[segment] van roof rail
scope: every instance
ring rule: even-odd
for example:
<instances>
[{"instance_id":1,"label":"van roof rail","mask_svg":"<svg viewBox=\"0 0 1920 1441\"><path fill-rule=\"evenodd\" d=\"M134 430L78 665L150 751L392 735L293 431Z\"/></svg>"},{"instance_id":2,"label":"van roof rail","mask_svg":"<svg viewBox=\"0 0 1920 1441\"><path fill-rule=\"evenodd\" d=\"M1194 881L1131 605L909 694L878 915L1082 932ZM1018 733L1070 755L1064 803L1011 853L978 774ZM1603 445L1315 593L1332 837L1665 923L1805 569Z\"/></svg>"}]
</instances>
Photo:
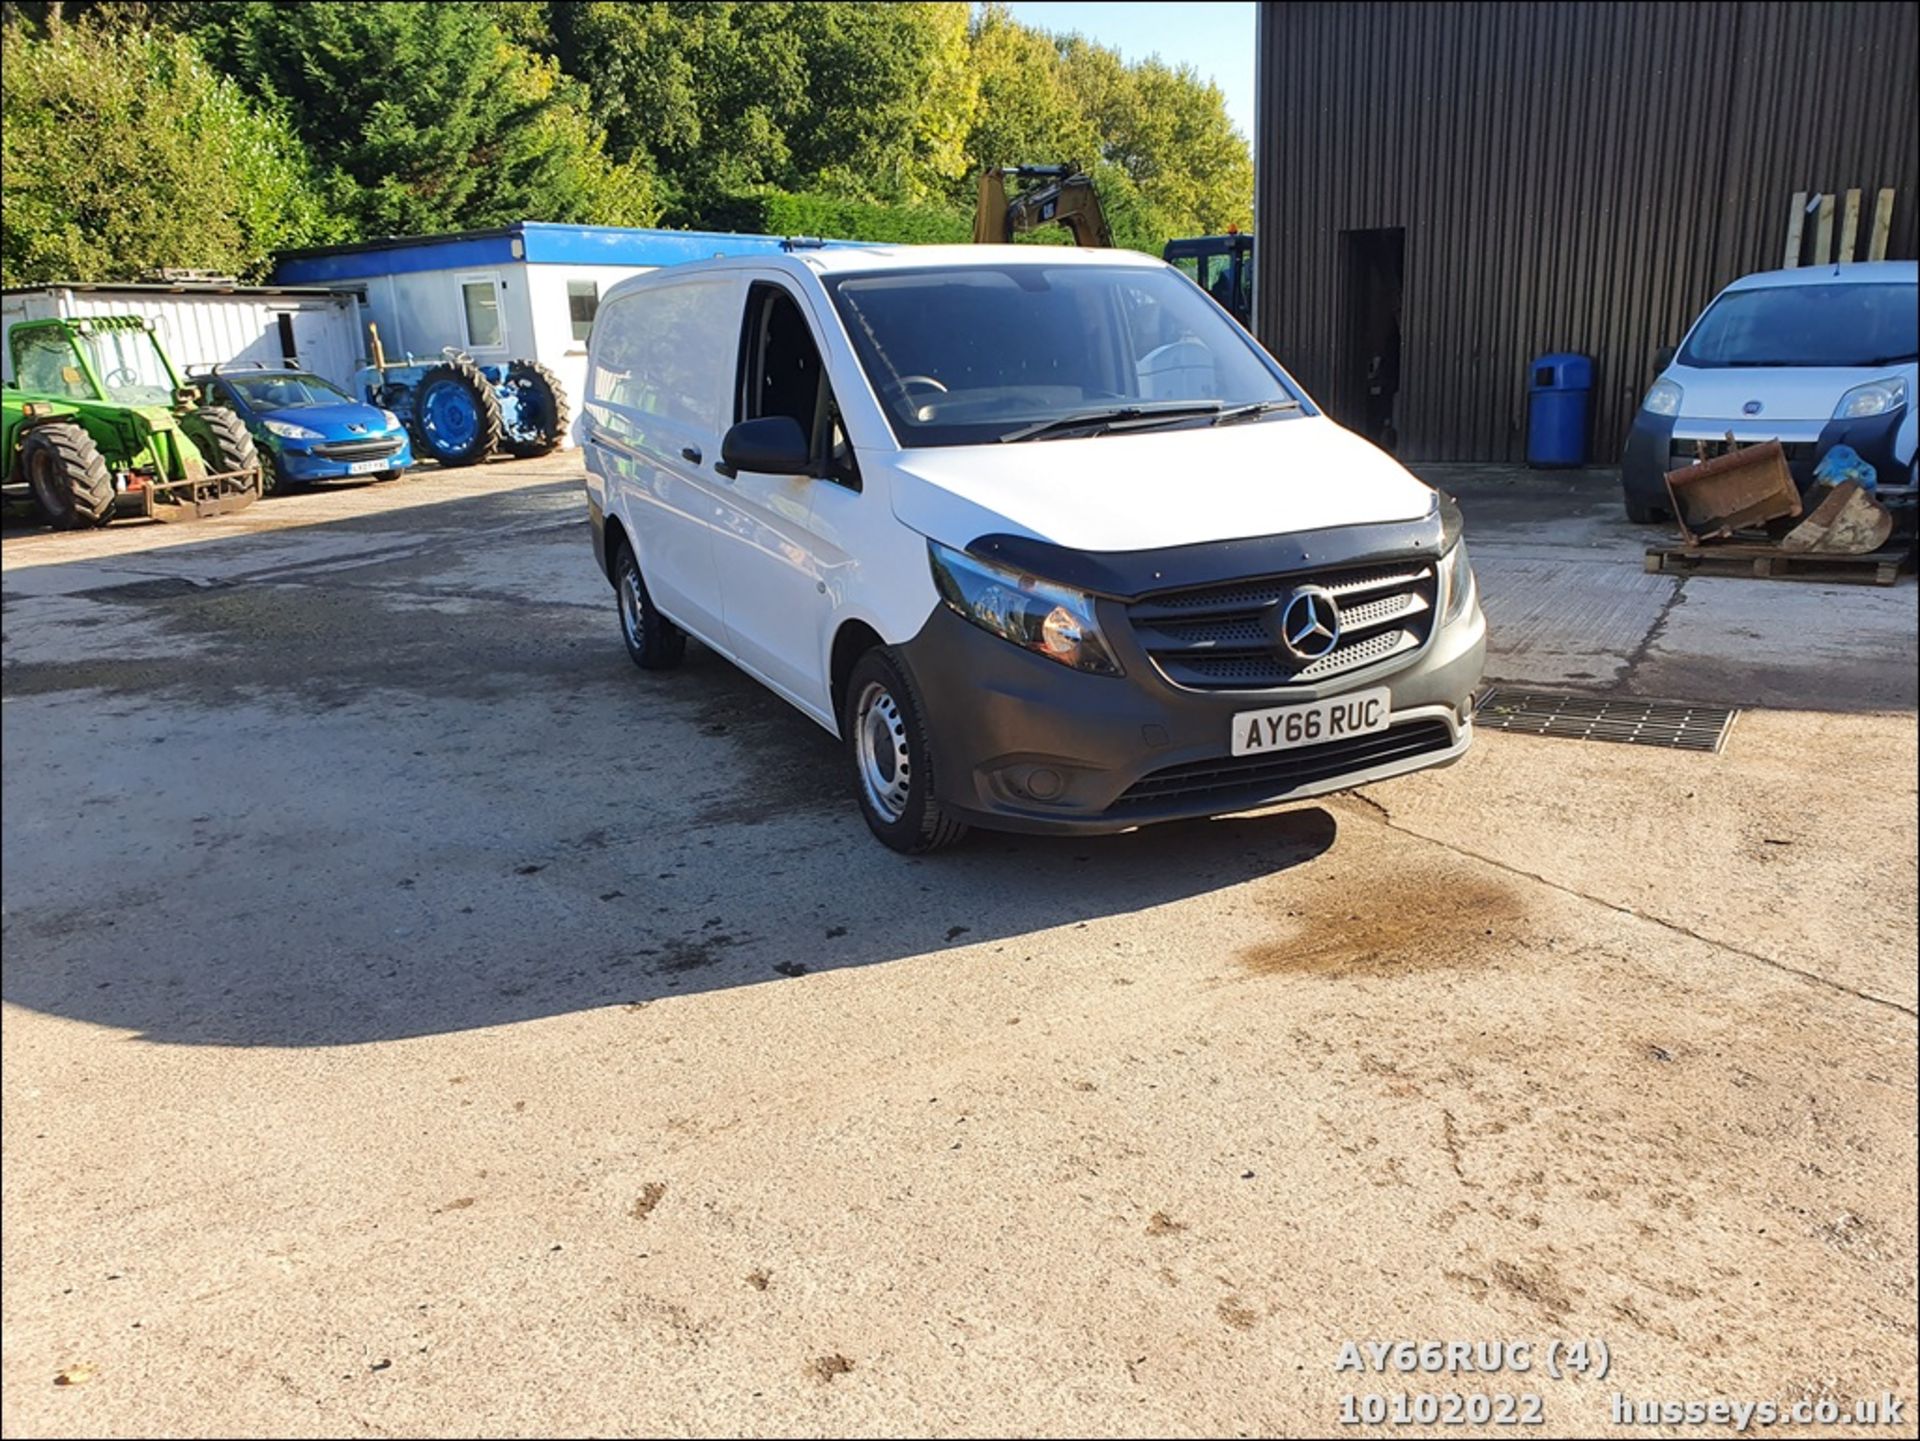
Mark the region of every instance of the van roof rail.
<instances>
[{"instance_id":1,"label":"van roof rail","mask_svg":"<svg viewBox=\"0 0 1920 1441\"><path fill-rule=\"evenodd\" d=\"M782 249L790 252L799 249L812 249L823 248L827 243L822 237L796 236L787 236L780 241Z\"/></svg>"}]
</instances>

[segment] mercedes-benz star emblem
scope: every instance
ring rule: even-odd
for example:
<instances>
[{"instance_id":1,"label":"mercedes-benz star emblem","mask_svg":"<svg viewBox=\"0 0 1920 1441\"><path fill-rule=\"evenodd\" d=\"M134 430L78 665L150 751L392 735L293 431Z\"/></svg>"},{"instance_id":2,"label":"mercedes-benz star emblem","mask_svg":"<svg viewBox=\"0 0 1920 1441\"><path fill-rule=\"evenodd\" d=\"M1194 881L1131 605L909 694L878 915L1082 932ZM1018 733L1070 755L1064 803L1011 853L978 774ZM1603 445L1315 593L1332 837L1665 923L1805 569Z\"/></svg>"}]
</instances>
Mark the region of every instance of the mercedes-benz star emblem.
<instances>
[{"instance_id":1,"label":"mercedes-benz star emblem","mask_svg":"<svg viewBox=\"0 0 1920 1441\"><path fill-rule=\"evenodd\" d=\"M1318 586L1308 585L1295 589L1279 611L1277 628L1279 643L1291 657L1303 663L1319 660L1332 652L1339 643L1341 629L1337 604L1330 592Z\"/></svg>"}]
</instances>

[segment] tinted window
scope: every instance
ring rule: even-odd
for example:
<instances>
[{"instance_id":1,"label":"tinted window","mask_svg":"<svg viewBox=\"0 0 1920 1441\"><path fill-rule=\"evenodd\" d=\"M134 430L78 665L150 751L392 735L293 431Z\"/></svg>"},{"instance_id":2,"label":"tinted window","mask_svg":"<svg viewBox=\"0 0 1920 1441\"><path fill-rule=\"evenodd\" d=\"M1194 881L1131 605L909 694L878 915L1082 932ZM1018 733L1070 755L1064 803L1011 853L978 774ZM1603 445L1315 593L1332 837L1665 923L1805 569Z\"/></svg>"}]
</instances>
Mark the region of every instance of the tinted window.
<instances>
[{"instance_id":1,"label":"tinted window","mask_svg":"<svg viewBox=\"0 0 1920 1441\"><path fill-rule=\"evenodd\" d=\"M845 276L829 287L863 366L903 446L987 443L1036 423L1133 403L1240 405L1293 398L1276 368L1206 296L1171 269L1036 263Z\"/></svg>"},{"instance_id":2,"label":"tinted window","mask_svg":"<svg viewBox=\"0 0 1920 1441\"><path fill-rule=\"evenodd\" d=\"M567 291L572 339L584 341L588 339L599 304L598 285L596 281L567 281Z\"/></svg>"},{"instance_id":3,"label":"tinted window","mask_svg":"<svg viewBox=\"0 0 1920 1441\"><path fill-rule=\"evenodd\" d=\"M1912 284L1854 284L1795 285L1730 292L1716 300L1690 335L1678 360L1685 365L1704 368L1786 366L1861 368L1913 360L1918 350L1916 312L1920 288Z\"/></svg>"},{"instance_id":4,"label":"tinted window","mask_svg":"<svg viewBox=\"0 0 1920 1441\"><path fill-rule=\"evenodd\" d=\"M503 344L498 301L495 284L490 279L463 282L462 291L468 345L473 348L495 348Z\"/></svg>"},{"instance_id":5,"label":"tinted window","mask_svg":"<svg viewBox=\"0 0 1920 1441\"><path fill-rule=\"evenodd\" d=\"M249 406L257 410L269 410L331 405L352 401L352 397L317 376L302 374L269 374L257 376L222 376L223 383L242 397Z\"/></svg>"}]
</instances>

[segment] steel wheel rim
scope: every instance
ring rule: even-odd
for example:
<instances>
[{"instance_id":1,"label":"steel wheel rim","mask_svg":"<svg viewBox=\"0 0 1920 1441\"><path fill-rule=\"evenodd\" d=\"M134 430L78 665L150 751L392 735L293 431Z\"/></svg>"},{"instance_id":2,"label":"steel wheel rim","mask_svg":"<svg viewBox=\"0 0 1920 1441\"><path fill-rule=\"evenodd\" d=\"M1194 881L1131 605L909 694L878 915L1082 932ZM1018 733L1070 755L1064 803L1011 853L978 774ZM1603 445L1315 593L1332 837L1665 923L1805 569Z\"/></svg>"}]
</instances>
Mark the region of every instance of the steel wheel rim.
<instances>
[{"instance_id":1,"label":"steel wheel rim","mask_svg":"<svg viewBox=\"0 0 1920 1441\"><path fill-rule=\"evenodd\" d=\"M630 562L622 569L619 593L622 625L629 643L637 648L643 644L643 631L645 612L645 599L637 567Z\"/></svg>"},{"instance_id":2,"label":"steel wheel rim","mask_svg":"<svg viewBox=\"0 0 1920 1441\"><path fill-rule=\"evenodd\" d=\"M451 383L440 383L428 392L423 405L425 426L432 435L458 451L472 444L479 432L478 408L470 394Z\"/></svg>"},{"instance_id":3,"label":"steel wheel rim","mask_svg":"<svg viewBox=\"0 0 1920 1441\"><path fill-rule=\"evenodd\" d=\"M904 718L896 701L884 685L871 681L863 690L855 710L854 736L856 763L864 793L871 807L888 822L898 821L905 812L912 786L912 762Z\"/></svg>"}]
</instances>

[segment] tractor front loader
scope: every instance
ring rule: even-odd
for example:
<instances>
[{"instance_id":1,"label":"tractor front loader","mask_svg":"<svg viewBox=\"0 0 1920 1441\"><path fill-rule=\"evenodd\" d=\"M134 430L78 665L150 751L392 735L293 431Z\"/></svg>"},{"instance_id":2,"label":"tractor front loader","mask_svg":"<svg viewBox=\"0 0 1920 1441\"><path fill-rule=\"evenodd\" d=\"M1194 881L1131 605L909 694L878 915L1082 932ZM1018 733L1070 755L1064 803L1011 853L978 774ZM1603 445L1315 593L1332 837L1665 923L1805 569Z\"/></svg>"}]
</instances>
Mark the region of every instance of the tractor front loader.
<instances>
[{"instance_id":1,"label":"tractor front loader","mask_svg":"<svg viewBox=\"0 0 1920 1441\"><path fill-rule=\"evenodd\" d=\"M0 455L8 493L27 495L55 528L85 528L128 514L172 521L222 513L247 506L261 494L261 464L251 437L237 415L223 407L202 405L199 391L184 382L147 321L136 317L91 317L17 322L7 338L14 376L0 393Z\"/></svg>"}]
</instances>

